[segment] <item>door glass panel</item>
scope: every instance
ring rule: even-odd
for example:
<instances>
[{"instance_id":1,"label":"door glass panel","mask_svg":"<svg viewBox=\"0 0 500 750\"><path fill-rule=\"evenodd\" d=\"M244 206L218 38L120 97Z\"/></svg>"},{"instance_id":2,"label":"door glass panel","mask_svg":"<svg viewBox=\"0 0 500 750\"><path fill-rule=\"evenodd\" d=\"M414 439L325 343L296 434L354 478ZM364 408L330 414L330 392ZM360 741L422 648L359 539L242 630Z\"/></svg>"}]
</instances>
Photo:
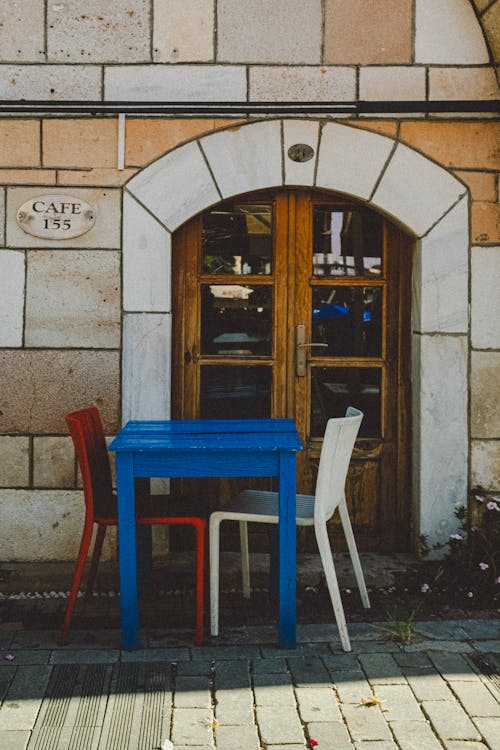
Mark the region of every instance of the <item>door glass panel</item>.
<instances>
[{"instance_id":1,"label":"door glass panel","mask_svg":"<svg viewBox=\"0 0 500 750\"><path fill-rule=\"evenodd\" d=\"M382 218L377 214L367 209L344 209L330 206L318 205L313 208L313 276L368 276L372 278L379 277L382 273Z\"/></svg>"},{"instance_id":2,"label":"door glass panel","mask_svg":"<svg viewBox=\"0 0 500 750\"><path fill-rule=\"evenodd\" d=\"M272 273L273 255L273 244L272 229L273 225L272 204L262 204L256 205L232 202L227 202L205 213L202 220L202 273L238 275L247 274L268 275Z\"/></svg>"},{"instance_id":3,"label":"door glass panel","mask_svg":"<svg viewBox=\"0 0 500 750\"><path fill-rule=\"evenodd\" d=\"M344 368L314 367L311 371L311 437L322 437L325 431L326 423L329 418L344 416L348 406L353 406L361 410L364 414L359 434L360 437L381 437L381 368Z\"/></svg>"},{"instance_id":4,"label":"door glass panel","mask_svg":"<svg viewBox=\"0 0 500 750\"><path fill-rule=\"evenodd\" d=\"M202 285L201 332L201 354L211 354L241 356L270 355L272 346L272 287L265 285L245 286L236 284L214 285Z\"/></svg>"},{"instance_id":5,"label":"door glass panel","mask_svg":"<svg viewBox=\"0 0 500 750\"><path fill-rule=\"evenodd\" d=\"M252 418L267 418L271 416L271 394L272 372L270 367L260 366L201 366L200 405L200 418L237 418L241 419Z\"/></svg>"},{"instance_id":6,"label":"door glass panel","mask_svg":"<svg viewBox=\"0 0 500 750\"><path fill-rule=\"evenodd\" d=\"M324 347L314 347L311 352L315 356L380 356L382 335L382 287L340 286L315 286L312 291L312 342L328 344Z\"/></svg>"}]
</instances>

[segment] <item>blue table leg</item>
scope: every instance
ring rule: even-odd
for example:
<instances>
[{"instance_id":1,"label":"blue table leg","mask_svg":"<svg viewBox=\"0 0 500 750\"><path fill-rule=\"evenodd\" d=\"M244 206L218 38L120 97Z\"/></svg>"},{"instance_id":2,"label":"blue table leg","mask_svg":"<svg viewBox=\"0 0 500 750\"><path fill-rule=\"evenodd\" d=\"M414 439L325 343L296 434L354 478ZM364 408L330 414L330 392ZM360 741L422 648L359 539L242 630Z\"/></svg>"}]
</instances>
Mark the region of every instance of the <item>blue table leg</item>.
<instances>
[{"instance_id":1,"label":"blue table leg","mask_svg":"<svg viewBox=\"0 0 500 750\"><path fill-rule=\"evenodd\" d=\"M130 649L137 648L139 635L138 620L137 566L136 543L135 502L132 454L122 453L117 453L116 461L118 494L120 499L118 506L118 531L120 583L120 599L123 648Z\"/></svg>"},{"instance_id":2,"label":"blue table leg","mask_svg":"<svg viewBox=\"0 0 500 750\"><path fill-rule=\"evenodd\" d=\"M278 596L279 590L279 526L269 524L268 532L270 549L270 560L269 585L270 593L274 596Z\"/></svg>"},{"instance_id":3,"label":"blue table leg","mask_svg":"<svg viewBox=\"0 0 500 750\"><path fill-rule=\"evenodd\" d=\"M279 514L279 639L281 648L294 648L296 644L296 504L295 500L296 490L296 470L295 453L289 452L280 452Z\"/></svg>"}]
</instances>

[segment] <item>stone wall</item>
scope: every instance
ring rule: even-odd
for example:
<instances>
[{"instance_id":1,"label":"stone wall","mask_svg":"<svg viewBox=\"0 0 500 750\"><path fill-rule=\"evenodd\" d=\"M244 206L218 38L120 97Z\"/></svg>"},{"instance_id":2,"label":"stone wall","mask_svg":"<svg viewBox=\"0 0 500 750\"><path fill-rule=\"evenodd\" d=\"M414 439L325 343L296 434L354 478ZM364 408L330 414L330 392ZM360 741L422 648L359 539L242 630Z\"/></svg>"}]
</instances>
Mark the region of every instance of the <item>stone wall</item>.
<instances>
[{"instance_id":1,"label":"stone wall","mask_svg":"<svg viewBox=\"0 0 500 750\"><path fill-rule=\"evenodd\" d=\"M134 310L133 300L123 298L122 229L123 185L142 169L181 144L235 124L236 120L126 117L124 169L118 169L118 122L116 117L25 116L0 119L0 559L71 559L76 553L82 513L80 486L73 450L64 421L64 413L92 402L101 408L107 433L113 435L121 421L121 388L127 374L121 368L123 310ZM498 57L500 0L382 0L322 1L206 0L131 0L122 3L99 0L16 0L0 7L0 98L207 101L308 100L492 99L498 95L493 59ZM469 301L471 314L468 353L470 380L469 445L471 486L481 484L494 491L500 487L500 409L498 396L500 357L498 284L500 264L498 123L486 117L393 117L342 119L343 124L384 135L430 158L461 181L470 193ZM74 193L97 207L98 221L88 233L69 241L40 240L23 232L16 224L16 211L26 199L44 193ZM431 271L437 278L442 271L438 262ZM437 310L447 302L437 299Z\"/></svg>"}]
</instances>

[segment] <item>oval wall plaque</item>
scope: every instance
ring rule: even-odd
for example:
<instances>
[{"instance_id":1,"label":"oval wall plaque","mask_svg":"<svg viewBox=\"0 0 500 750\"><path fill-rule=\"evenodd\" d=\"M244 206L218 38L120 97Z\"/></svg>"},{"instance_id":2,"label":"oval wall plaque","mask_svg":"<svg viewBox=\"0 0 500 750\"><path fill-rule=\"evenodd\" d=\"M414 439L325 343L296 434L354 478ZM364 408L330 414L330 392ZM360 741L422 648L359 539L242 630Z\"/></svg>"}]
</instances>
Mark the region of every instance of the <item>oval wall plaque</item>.
<instances>
[{"instance_id":1,"label":"oval wall plaque","mask_svg":"<svg viewBox=\"0 0 500 750\"><path fill-rule=\"evenodd\" d=\"M16 217L18 226L27 233L38 238L57 240L63 240L75 238L87 232L94 226L96 215L96 209L81 198L62 194L48 194L32 198L26 202L18 209Z\"/></svg>"},{"instance_id":2,"label":"oval wall plaque","mask_svg":"<svg viewBox=\"0 0 500 750\"><path fill-rule=\"evenodd\" d=\"M314 150L311 146L302 143L298 143L291 146L288 150L288 155L290 159L296 162L302 163L308 161L313 158L314 154Z\"/></svg>"}]
</instances>

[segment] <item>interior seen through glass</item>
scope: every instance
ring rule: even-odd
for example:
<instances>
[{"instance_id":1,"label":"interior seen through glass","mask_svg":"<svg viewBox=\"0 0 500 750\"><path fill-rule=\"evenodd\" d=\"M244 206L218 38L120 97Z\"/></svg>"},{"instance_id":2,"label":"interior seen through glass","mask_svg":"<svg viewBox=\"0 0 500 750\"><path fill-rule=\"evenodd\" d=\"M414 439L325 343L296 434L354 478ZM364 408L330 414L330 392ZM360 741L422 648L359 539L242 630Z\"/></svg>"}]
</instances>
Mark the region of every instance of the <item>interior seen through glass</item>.
<instances>
[{"instance_id":1,"label":"interior seen through glass","mask_svg":"<svg viewBox=\"0 0 500 750\"><path fill-rule=\"evenodd\" d=\"M379 437L381 433L381 369L373 367L369 368L345 367L313 367L311 371L311 436L322 438L328 418L344 416L348 406L353 405L360 409L364 414L359 437Z\"/></svg>"},{"instance_id":2,"label":"interior seen through glass","mask_svg":"<svg viewBox=\"0 0 500 750\"><path fill-rule=\"evenodd\" d=\"M201 366L200 403L200 418L226 419L267 418L271 416L271 390L272 368L264 366L212 366Z\"/></svg>"},{"instance_id":3,"label":"interior seen through glass","mask_svg":"<svg viewBox=\"0 0 500 750\"><path fill-rule=\"evenodd\" d=\"M382 287L334 286L313 286L312 295L312 342L326 344L326 346L312 348L314 356L381 356L382 320L382 301L383 291Z\"/></svg>"},{"instance_id":4,"label":"interior seen through glass","mask_svg":"<svg viewBox=\"0 0 500 750\"><path fill-rule=\"evenodd\" d=\"M216 207L203 215L202 230L202 273L237 275L253 274L258 275L268 275L272 273L273 253L273 216L271 203L258 205L228 202Z\"/></svg>"},{"instance_id":5,"label":"interior seen through glass","mask_svg":"<svg viewBox=\"0 0 500 750\"><path fill-rule=\"evenodd\" d=\"M313 276L368 276L375 278L382 273L381 249L382 245L382 218L373 212L364 208L343 210L337 207L316 205L313 212Z\"/></svg>"},{"instance_id":6,"label":"interior seen through glass","mask_svg":"<svg viewBox=\"0 0 500 750\"><path fill-rule=\"evenodd\" d=\"M245 286L237 284L206 284L202 288L201 335L202 354L242 356L271 355L272 309L272 287L265 285Z\"/></svg>"}]
</instances>

